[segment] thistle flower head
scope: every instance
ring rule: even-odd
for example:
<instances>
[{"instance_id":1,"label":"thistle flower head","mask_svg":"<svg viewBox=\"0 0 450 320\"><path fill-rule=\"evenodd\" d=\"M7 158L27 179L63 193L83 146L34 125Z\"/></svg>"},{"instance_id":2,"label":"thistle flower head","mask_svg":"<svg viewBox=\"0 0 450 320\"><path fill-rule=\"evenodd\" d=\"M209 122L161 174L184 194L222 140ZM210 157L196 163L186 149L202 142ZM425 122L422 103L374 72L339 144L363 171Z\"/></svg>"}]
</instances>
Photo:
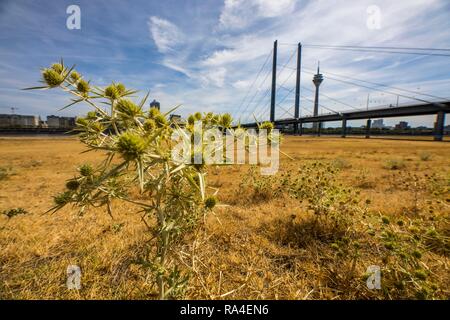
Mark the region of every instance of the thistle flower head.
<instances>
[{"instance_id":1,"label":"thistle flower head","mask_svg":"<svg viewBox=\"0 0 450 320\"><path fill-rule=\"evenodd\" d=\"M43 78L45 83L51 88L59 86L64 80L64 79L63 75L62 75L53 69L45 69L42 73Z\"/></svg>"},{"instance_id":2,"label":"thistle flower head","mask_svg":"<svg viewBox=\"0 0 450 320\"><path fill-rule=\"evenodd\" d=\"M149 114L149 118L154 119L155 119L155 117L161 114L159 110L157 108L153 107L151 109L150 107Z\"/></svg>"},{"instance_id":3,"label":"thistle flower head","mask_svg":"<svg viewBox=\"0 0 450 320\"><path fill-rule=\"evenodd\" d=\"M122 95L124 94L126 90L125 86L121 83L117 83L119 84L116 84L116 88L121 96Z\"/></svg>"},{"instance_id":4,"label":"thistle flower head","mask_svg":"<svg viewBox=\"0 0 450 320\"><path fill-rule=\"evenodd\" d=\"M116 106L117 110L118 111L130 117L134 117L142 114L142 111L140 107L130 100L128 99L120 99L117 104Z\"/></svg>"},{"instance_id":5,"label":"thistle flower head","mask_svg":"<svg viewBox=\"0 0 450 320\"><path fill-rule=\"evenodd\" d=\"M142 137L135 133L129 132L125 132L118 138L117 145L117 149L124 159L128 161L139 159L144 153L146 148L146 142Z\"/></svg>"},{"instance_id":6,"label":"thistle flower head","mask_svg":"<svg viewBox=\"0 0 450 320\"><path fill-rule=\"evenodd\" d=\"M193 115L189 115L188 120L187 118L188 124L193 125L194 125L194 124L196 120L195 116Z\"/></svg>"},{"instance_id":7,"label":"thistle flower head","mask_svg":"<svg viewBox=\"0 0 450 320\"><path fill-rule=\"evenodd\" d=\"M85 177L91 176L93 174L94 170L92 166L88 164L84 164L78 169L81 175Z\"/></svg>"},{"instance_id":8,"label":"thistle flower head","mask_svg":"<svg viewBox=\"0 0 450 320\"><path fill-rule=\"evenodd\" d=\"M58 206L63 206L70 202L72 198L72 194L70 191L66 191L64 192L59 194L54 197L54 203Z\"/></svg>"},{"instance_id":9,"label":"thistle flower head","mask_svg":"<svg viewBox=\"0 0 450 320\"><path fill-rule=\"evenodd\" d=\"M414 276L420 280L426 280L427 276L427 274L425 270L421 269L417 269L416 271L415 269Z\"/></svg>"},{"instance_id":10,"label":"thistle flower head","mask_svg":"<svg viewBox=\"0 0 450 320\"><path fill-rule=\"evenodd\" d=\"M116 86L113 84L112 84L105 88L104 92L105 96L115 100L116 98L117 100L120 96L120 93Z\"/></svg>"},{"instance_id":11,"label":"thistle flower head","mask_svg":"<svg viewBox=\"0 0 450 320\"><path fill-rule=\"evenodd\" d=\"M64 66L60 63L56 63L52 64L51 68L58 73L62 74L64 70Z\"/></svg>"},{"instance_id":12,"label":"thistle flower head","mask_svg":"<svg viewBox=\"0 0 450 320\"><path fill-rule=\"evenodd\" d=\"M259 129L262 130L267 130L269 134L274 128L274 127L273 123L267 121L260 124Z\"/></svg>"},{"instance_id":13,"label":"thistle flower head","mask_svg":"<svg viewBox=\"0 0 450 320\"><path fill-rule=\"evenodd\" d=\"M164 127L168 122L166 118L161 114L157 115L154 119L156 123L157 126L160 127Z\"/></svg>"},{"instance_id":14,"label":"thistle flower head","mask_svg":"<svg viewBox=\"0 0 450 320\"><path fill-rule=\"evenodd\" d=\"M82 127L88 126L89 124L88 119L80 117L79 116L76 120L76 125Z\"/></svg>"},{"instance_id":15,"label":"thistle flower head","mask_svg":"<svg viewBox=\"0 0 450 320\"><path fill-rule=\"evenodd\" d=\"M155 129L156 127L156 123L154 119L147 119L144 123L144 129L149 132Z\"/></svg>"},{"instance_id":16,"label":"thistle flower head","mask_svg":"<svg viewBox=\"0 0 450 320\"><path fill-rule=\"evenodd\" d=\"M202 114L200 112L196 112L194 115L195 120L201 120L202 118Z\"/></svg>"},{"instance_id":17,"label":"thistle flower head","mask_svg":"<svg viewBox=\"0 0 450 320\"><path fill-rule=\"evenodd\" d=\"M99 134L103 132L105 129L105 128L102 123L98 122L91 122L90 124L90 128L93 132L94 131Z\"/></svg>"},{"instance_id":18,"label":"thistle flower head","mask_svg":"<svg viewBox=\"0 0 450 320\"><path fill-rule=\"evenodd\" d=\"M225 128L229 128L230 127L232 122L232 118L230 114L226 113L222 115L220 121L220 125Z\"/></svg>"},{"instance_id":19,"label":"thistle flower head","mask_svg":"<svg viewBox=\"0 0 450 320\"><path fill-rule=\"evenodd\" d=\"M211 119L211 123L215 125L220 124L221 119L220 115L213 115Z\"/></svg>"},{"instance_id":20,"label":"thistle flower head","mask_svg":"<svg viewBox=\"0 0 450 320\"><path fill-rule=\"evenodd\" d=\"M73 191L77 190L80 185L79 181L78 181L74 179L72 180L67 181L66 186L66 188Z\"/></svg>"},{"instance_id":21,"label":"thistle flower head","mask_svg":"<svg viewBox=\"0 0 450 320\"><path fill-rule=\"evenodd\" d=\"M204 202L205 208L209 209L213 209L217 203L217 198L214 196L208 196L205 200Z\"/></svg>"},{"instance_id":22,"label":"thistle flower head","mask_svg":"<svg viewBox=\"0 0 450 320\"><path fill-rule=\"evenodd\" d=\"M79 93L86 94L89 92L90 88L90 87L88 82L82 79L80 79L77 84L77 89Z\"/></svg>"},{"instance_id":23,"label":"thistle flower head","mask_svg":"<svg viewBox=\"0 0 450 320\"><path fill-rule=\"evenodd\" d=\"M97 113L94 111L89 111L86 116L86 119L91 120L95 120L97 117Z\"/></svg>"},{"instance_id":24,"label":"thistle flower head","mask_svg":"<svg viewBox=\"0 0 450 320\"><path fill-rule=\"evenodd\" d=\"M78 81L81 77L81 76L78 72L74 70L74 71L71 72L70 76L71 80L75 81L74 82Z\"/></svg>"}]
</instances>

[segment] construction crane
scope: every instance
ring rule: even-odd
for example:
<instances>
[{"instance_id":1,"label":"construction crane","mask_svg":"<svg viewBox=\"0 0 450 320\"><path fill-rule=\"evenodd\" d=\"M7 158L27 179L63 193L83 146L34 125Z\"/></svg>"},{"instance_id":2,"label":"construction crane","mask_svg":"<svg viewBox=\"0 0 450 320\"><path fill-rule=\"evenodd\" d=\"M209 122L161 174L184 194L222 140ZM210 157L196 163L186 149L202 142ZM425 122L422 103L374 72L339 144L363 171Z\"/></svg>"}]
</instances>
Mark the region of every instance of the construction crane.
<instances>
[{"instance_id":1,"label":"construction crane","mask_svg":"<svg viewBox=\"0 0 450 320\"><path fill-rule=\"evenodd\" d=\"M19 109L20 108L14 107L0 107L0 109L9 109L11 110L11 114L15 114L15 111Z\"/></svg>"}]
</instances>

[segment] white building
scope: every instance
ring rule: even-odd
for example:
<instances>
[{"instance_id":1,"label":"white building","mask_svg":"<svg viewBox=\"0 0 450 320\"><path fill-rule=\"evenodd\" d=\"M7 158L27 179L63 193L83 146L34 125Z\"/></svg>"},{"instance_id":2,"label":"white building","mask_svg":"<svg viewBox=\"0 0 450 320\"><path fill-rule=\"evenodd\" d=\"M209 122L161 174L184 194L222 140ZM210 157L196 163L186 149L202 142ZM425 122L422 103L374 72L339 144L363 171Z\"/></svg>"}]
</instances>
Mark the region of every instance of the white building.
<instances>
[{"instance_id":1,"label":"white building","mask_svg":"<svg viewBox=\"0 0 450 320\"><path fill-rule=\"evenodd\" d=\"M38 127L40 122L40 120L39 116L26 115L8 114L0 114L0 128L29 128Z\"/></svg>"}]
</instances>

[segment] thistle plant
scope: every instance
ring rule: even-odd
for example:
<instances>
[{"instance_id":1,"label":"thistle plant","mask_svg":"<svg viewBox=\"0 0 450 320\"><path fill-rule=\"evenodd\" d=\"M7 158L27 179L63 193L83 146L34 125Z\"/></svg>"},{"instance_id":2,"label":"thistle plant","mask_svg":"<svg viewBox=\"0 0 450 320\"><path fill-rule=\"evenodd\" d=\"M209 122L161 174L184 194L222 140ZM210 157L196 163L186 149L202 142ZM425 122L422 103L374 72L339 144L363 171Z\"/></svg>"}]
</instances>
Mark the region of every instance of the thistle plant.
<instances>
[{"instance_id":1,"label":"thistle plant","mask_svg":"<svg viewBox=\"0 0 450 320\"><path fill-rule=\"evenodd\" d=\"M42 70L42 86L27 89L46 89L59 88L73 96L71 103L62 109L81 103L87 103L92 109L85 117L77 118L75 131L79 134L80 141L86 145L90 151L101 151L105 159L97 166L86 164L80 166L76 175L66 183L66 190L54 197L55 204L51 211L57 211L68 205L78 207L81 214L91 207L105 207L109 215L113 216L113 200L125 201L136 207L154 240L153 250L141 262L154 273L154 279L158 287L160 299L175 298L182 295L188 279L187 275L182 273L177 262L177 248L200 228L206 214L212 210L217 202L214 194L208 196L204 165L181 163L172 159L171 152L174 143L171 138L173 132L180 129L176 123L170 123L166 116L175 109L163 114L157 109L144 110L148 94L137 104L131 98L137 91L127 89L122 83L113 83L105 88L94 86L73 68L67 68L62 61ZM218 126L223 129L230 128L232 119L229 114L220 115L195 113L188 118L186 130L193 130L194 121L202 121L205 126ZM133 197L134 191L138 191L139 197Z\"/></svg>"}]
</instances>

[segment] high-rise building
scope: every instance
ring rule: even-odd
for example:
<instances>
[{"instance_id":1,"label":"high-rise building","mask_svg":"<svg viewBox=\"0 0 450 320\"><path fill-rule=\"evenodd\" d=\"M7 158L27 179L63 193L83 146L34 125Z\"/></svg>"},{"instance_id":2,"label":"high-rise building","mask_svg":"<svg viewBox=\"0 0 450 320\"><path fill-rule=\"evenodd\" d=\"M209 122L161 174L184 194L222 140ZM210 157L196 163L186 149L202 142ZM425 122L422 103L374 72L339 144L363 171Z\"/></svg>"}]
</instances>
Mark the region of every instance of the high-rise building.
<instances>
[{"instance_id":1,"label":"high-rise building","mask_svg":"<svg viewBox=\"0 0 450 320\"><path fill-rule=\"evenodd\" d=\"M399 123L395 125L395 129L408 129L411 127L407 124L409 123L405 121L400 121Z\"/></svg>"},{"instance_id":2,"label":"high-rise building","mask_svg":"<svg viewBox=\"0 0 450 320\"><path fill-rule=\"evenodd\" d=\"M158 101L154 100L150 103L150 108L155 108L159 110L160 110L160 103Z\"/></svg>"},{"instance_id":3,"label":"high-rise building","mask_svg":"<svg viewBox=\"0 0 450 320\"><path fill-rule=\"evenodd\" d=\"M76 118L74 117L63 117L51 115L47 117L47 126L50 128L71 128L75 127Z\"/></svg>"},{"instance_id":4,"label":"high-rise building","mask_svg":"<svg viewBox=\"0 0 450 320\"><path fill-rule=\"evenodd\" d=\"M376 128L380 129L385 128L384 121L383 119L376 119L378 120L373 120L372 124L372 128Z\"/></svg>"}]
</instances>

